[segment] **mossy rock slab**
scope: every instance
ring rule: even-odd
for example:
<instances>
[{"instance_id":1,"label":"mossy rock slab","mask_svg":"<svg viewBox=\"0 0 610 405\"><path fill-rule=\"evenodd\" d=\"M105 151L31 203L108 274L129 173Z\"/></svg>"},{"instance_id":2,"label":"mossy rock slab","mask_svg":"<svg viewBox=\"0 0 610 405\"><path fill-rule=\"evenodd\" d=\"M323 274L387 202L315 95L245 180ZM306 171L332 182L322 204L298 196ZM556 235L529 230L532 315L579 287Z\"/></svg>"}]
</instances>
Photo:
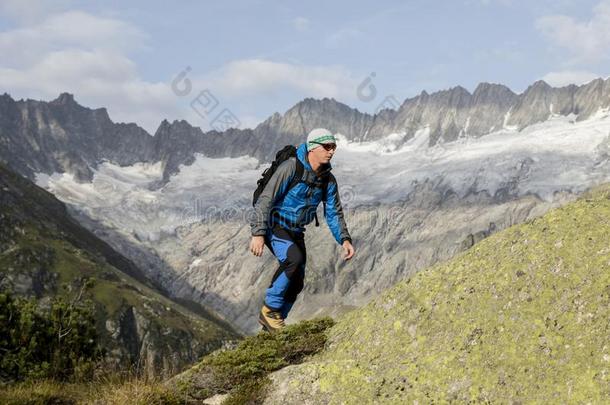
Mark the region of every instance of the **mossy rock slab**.
<instances>
[{"instance_id":1,"label":"mossy rock slab","mask_svg":"<svg viewBox=\"0 0 610 405\"><path fill-rule=\"evenodd\" d=\"M273 373L266 403L442 403L446 402L531 403L610 403L610 187L600 187L574 202L527 223L512 227L482 241L452 260L431 267L398 284L367 305L346 315L330 330L327 348L308 362Z\"/></svg>"}]
</instances>

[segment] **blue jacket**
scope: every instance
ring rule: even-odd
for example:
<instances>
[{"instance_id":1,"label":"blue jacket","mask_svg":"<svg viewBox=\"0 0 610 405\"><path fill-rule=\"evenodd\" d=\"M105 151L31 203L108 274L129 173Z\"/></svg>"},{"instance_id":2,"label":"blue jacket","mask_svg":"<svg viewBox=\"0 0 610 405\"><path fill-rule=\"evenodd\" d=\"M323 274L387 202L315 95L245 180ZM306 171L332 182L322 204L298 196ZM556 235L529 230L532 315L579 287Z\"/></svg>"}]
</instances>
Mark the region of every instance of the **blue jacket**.
<instances>
[{"instance_id":1,"label":"blue jacket","mask_svg":"<svg viewBox=\"0 0 610 405\"><path fill-rule=\"evenodd\" d=\"M320 175L316 175L308 161L306 144L302 143L297 149L297 158L288 159L280 164L261 193L255 205L251 223L251 232L253 236L258 235L264 236L269 228L273 223L277 223L284 228L296 232L305 232L305 226L313 221L318 205L325 199L324 217L337 243L341 244L346 240L351 240L344 218L335 177L331 173L332 167L330 163L325 165ZM296 173L296 159L300 160L304 167L302 180L289 190L287 189ZM325 183L323 180L327 175L326 194L322 188Z\"/></svg>"}]
</instances>

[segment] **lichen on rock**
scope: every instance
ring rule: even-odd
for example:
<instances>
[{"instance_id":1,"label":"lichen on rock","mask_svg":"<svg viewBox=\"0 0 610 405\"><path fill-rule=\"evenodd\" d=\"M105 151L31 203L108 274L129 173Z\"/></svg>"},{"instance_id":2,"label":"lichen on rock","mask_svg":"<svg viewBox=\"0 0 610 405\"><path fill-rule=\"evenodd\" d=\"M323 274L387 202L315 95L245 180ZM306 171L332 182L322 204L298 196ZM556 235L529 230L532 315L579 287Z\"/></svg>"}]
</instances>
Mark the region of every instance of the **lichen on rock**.
<instances>
[{"instance_id":1,"label":"lichen on rock","mask_svg":"<svg viewBox=\"0 0 610 405\"><path fill-rule=\"evenodd\" d=\"M306 363L281 370L271 375L272 385L266 399L267 403L401 403L407 400L422 403L453 401L498 402L534 402L607 403L610 399L610 233L610 187L602 186L574 202L527 223L515 226L487 238L452 260L431 267L398 284L365 306L347 314L329 331L329 340L325 350Z\"/></svg>"}]
</instances>

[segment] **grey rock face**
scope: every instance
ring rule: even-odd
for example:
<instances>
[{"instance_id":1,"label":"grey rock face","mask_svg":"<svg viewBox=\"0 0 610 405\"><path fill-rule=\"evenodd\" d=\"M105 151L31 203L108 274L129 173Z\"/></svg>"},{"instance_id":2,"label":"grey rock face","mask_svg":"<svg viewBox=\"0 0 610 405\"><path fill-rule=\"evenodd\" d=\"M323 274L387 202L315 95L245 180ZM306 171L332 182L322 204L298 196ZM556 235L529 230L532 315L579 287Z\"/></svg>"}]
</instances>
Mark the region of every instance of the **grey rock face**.
<instances>
[{"instance_id":1,"label":"grey rock face","mask_svg":"<svg viewBox=\"0 0 610 405\"><path fill-rule=\"evenodd\" d=\"M122 165L129 165L139 161L149 161L153 158L150 137L145 131L134 124L113 124L104 108L92 110L81 106L76 103L72 95L64 93L49 103L34 100L14 101L7 94L0 96L0 159L21 174L31 179L35 172L51 173L56 172L73 172L79 179L90 180L92 173L90 168L95 167L104 158Z\"/></svg>"},{"instance_id":2,"label":"grey rock face","mask_svg":"<svg viewBox=\"0 0 610 405\"><path fill-rule=\"evenodd\" d=\"M508 125L516 125L520 129L533 123L546 120L552 114L564 115L574 114L579 121L589 118L601 108L608 108L610 104L610 80L597 79L589 83L581 86L570 85L560 88L553 88L541 80L536 82L525 91L511 111L510 117L507 122Z\"/></svg>"},{"instance_id":3,"label":"grey rock face","mask_svg":"<svg viewBox=\"0 0 610 405\"><path fill-rule=\"evenodd\" d=\"M163 162L164 172L162 186L181 164L193 163L195 152L211 157L234 157L248 154L264 161L272 160L276 151L286 144L299 144L310 130L321 126L342 134L352 141L376 140L393 133L404 134L403 143L413 137L418 130L430 128L430 145L453 141L461 137L480 137L509 125L521 129L529 125L546 120L553 114L565 115L574 114L577 120L586 119L599 110L610 106L610 80L597 79L585 85L554 88L541 81L535 83L519 96L500 84L481 83L472 94L460 86L430 94L423 92L418 96L405 100L397 110L387 109L373 115L358 111L332 99L304 99L282 115L276 113L253 129L230 129L221 133L216 131L204 132L184 121L162 122L153 137L135 124L114 124L104 108L92 110L78 105L71 94L64 93L51 102L28 100L15 101L7 94L0 96L0 159L21 174L31 178L35 172L70 172L83 181L91 180L92 170L104 159L121 165L130 165L137 162Z\"/></svg>"},{"instance_id":4,"label":"grey rock face","mask_svg":"<svg viewBox=\"0 0 610 405\"><path fill-rule=\"evenodd\" d=\"M165 309L152 301L143 308L137 308L132 306L124 308L116 318L106 320L105 327L108 332L118 344L114 350L113 355L106 361L117 366L123 364L129 364L136 367L137 371L150 378L155 378L159 376L168 377L178 372L184 367L186 358L190 362L196 361L204 353L209 353L221 347L226 341L214 342L199 341L186 331L169 327L158 322L159 317Z\"/></svg>"},{"instance_id":5,"label":"grey rock face","mask_svg":"<svg viewBox=\"0 0 610 405\"><path fill-rule=\"evenodd\" d=\"M610 135L608 135L605 140L605 141L601 143L597 146L598 164L600 165L606 162L610 159Z\"/></svg>"},{"instance_id":6,"label":"grey rock face","mask_svg":"<svg viewBox=\"0 0 610 405\"><path fill-rule=\"evenodd\" d=\"M462 137L480 137L508 126L516 126L521 129L529 125L547 120L552 114L566 115L575 114L578 120L586 119L600 109L610 107L610 80L599 79L582 86L569 86L556 89L541 81L534 84L519 96L505 86L497 84L481 83L472 94L460 86L428 95L424 90L419 96L405 100L397 110L385 109L374 115L360 112L332 99L326 98L319 100L309 98L300 102L282 115L277 113L273 115L254 129L237 130L233 129L220 133L213 131L204 133L197 129L192 130L196 135L193 140L194 150L212 157L251 155L263 161L271 161L276 151L286 144L297 144L304 141L305 135L313 128L324 127L353 141L367 141L379 139L393 133L404 133L403 143L412 138L418 130L429 128L431 133L429 145L450 142ZM177 127L184 124L174 122L165 130L180 131Z\"/></svg>"},{"instance_id":7,"label":"grey rock face","mask_svg":"<svg viewBox=\"0 0 610 405\"><path fill-rule=\"evenodd\" d=\"M439 183L430 182L423 184L404 201L396 204L361 207L348 211L347 216L357 253L351 261L343 262L340 249L323 223L320 228L309 227L306 236L308 251L305 288L287 319L292 322L321 314L336 315L363 304L404 277L440 261L447 260L492 233L540 215L549 209L571 199L571 195L558 195L554 203L544 202L535 196L515 197L508 194L501 200L484 192L473 193L462 198ZM267 250L262 259L247 253L250 236L249 227L241 222L211 221L179 229L177 238L165 238L155 247L159 255L175 269L183 269L169 287L175 294L200 302L222 314L232 323L246 332L257 331L256 315L278 263Z\"/></svg>"}]
</instances>

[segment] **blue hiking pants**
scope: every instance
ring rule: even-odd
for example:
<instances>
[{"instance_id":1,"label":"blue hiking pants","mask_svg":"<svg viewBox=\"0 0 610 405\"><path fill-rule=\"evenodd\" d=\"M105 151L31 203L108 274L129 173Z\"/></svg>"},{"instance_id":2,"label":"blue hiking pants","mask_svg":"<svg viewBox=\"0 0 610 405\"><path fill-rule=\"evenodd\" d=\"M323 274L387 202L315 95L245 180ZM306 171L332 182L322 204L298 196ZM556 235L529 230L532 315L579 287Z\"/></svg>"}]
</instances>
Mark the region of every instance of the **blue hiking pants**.
<instances>
[{"instance_id":1,"label":"blue hiking pants","mask_svg":"<svg viewBox=\"0 0 610 405\"><path fill-rule=\"evenodd\" d=\"M265 305L273 310L280 311L285 320L296 299L298 294L302 291L304 283L304 273L306 261L306 250L303 233L289 231L276 224L272 228L268 229L265 239L265 244L271 251L278 260L279 265L266 292L265 299Z\"/></svg>"}]
</instances>

